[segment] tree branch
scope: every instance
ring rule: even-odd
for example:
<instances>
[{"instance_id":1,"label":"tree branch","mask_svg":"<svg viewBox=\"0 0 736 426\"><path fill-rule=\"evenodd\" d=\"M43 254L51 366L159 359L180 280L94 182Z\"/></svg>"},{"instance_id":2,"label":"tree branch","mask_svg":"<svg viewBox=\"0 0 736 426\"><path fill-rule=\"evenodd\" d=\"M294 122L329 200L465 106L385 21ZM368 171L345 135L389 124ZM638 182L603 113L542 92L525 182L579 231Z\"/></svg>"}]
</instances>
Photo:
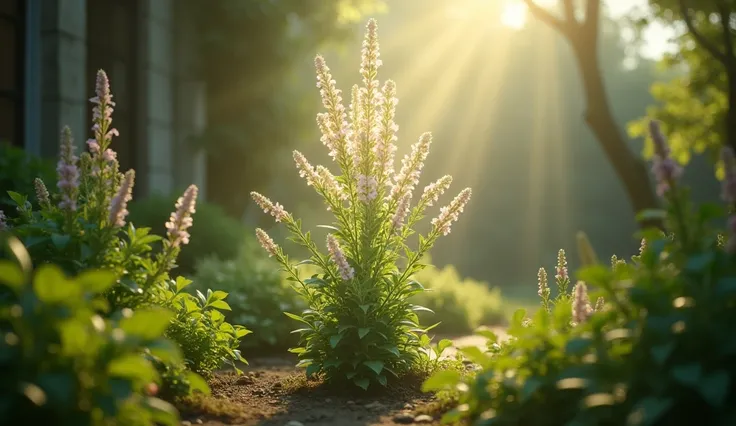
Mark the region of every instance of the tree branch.
<instances>
[{"instance_id":1,"label":"tree branch","mask_svg":"<svg viewBox=\"0 0 736 426\"><path fill-rule=\"evenodd\" d=\"M572 27L566 21L556 17L545 9L536 4L534 0L524 0L524 1L532 15L569 38L572 34Z\"/></svg>"},{"instance_id":2,"label":"tree branch","mask_svg":"<svg viewBox=\"0 0 736 426\"><path fill-rule=\"evenodd\" d=\"M696 29L685 0L679 0L679 4L684 21L690 33L696 41L699 44L711 54L715 58L725 65L727 61L727 56L722 52L706 38Z\"/></svg>"},{"instance_id":3,"label":"tree branch","mask_svg":"<svg viewBox=\"0 0 736 426\"><path fill-rule=\"evenodd\" d=\"M571 25L573 24L577 24L578 22L575 16L575 12L574 7L573 0L563 0L564 12L567 23Z\"/></svg>"},{"instance_id":4,"label":"tree branch","mask_svg":"<svg viewBox=\"0 0 736 426\"><path fill-rule=\"evenodd\" d=\"M600 17L600 8L601 0L587 0L586 7L586 11L584 24L589 32L589 34L598 34L598 29Z\"/></svg>"},{"instance_id":5,"label":"tree branch","mask_svg":"<svg viewBox=\"0 0 736 426\"><path fill-rule=\"evenodd\" d=\"M734 53L733 39L731 33L730 24L732 12L725 2L721 2L718 6L719 12L721 16L721 25L723 33L722 35L724 43L726 60L732 63L735 58Z\"/></svg>"}]
</instances>

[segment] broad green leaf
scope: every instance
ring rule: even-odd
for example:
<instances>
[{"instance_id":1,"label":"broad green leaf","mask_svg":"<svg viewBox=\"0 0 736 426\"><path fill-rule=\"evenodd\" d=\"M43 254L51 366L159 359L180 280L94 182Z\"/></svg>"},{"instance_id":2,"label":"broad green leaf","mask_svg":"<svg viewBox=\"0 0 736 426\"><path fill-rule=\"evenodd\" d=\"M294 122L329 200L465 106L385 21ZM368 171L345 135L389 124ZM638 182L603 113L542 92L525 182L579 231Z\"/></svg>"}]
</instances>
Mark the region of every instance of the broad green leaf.
<instances>
[{"instance_id":1,"label":"broad green leaf","mask_svg":"<svg viewBox=\"0 0 736 426\"><path fill-rule=\"evenodd\" d=\"M672 376L679 382L687 385L694 386L698 384L701 379L702 369L701 365L696 363L690 363L692 364L681 365L677 366L672 369Z\"/></svg>"},{"instance_id":2,"label":"broad green leaf","mask_svg":"<svg viewBox=\"0 0 736 426\"><path fill-rule=\"evenodd\" d=\"M52 242L57 249L63 250L69 243L71 239L70 235L52 234L51 238Z\"/></svg>"},{"instance_id":3,"label":"broad green leaf","mask_svg":"<svg viewBox=\"0 0 736 426\"><path fill-rule=\"evenodd\" d=\"M632 415L633 415L639 418L638 424L642 426L646 426L658 424L658 422L665 412L673 406L673 400L659 397L644 397L634 408Z\"/></svg>"},{"instance_id":4,"label":"broad green leaf","mask_svg":"<svg viewBox=\"0 0 736 426\"><path fill-rule=\"evenodd\" d=\"M511 322L512 326L517 327L521 327L524 319L526 315L526 310L524 309L517 309L513 314Z\"/></svg>"},{"instance_id":5,"label":"broad green leaf","mask_svg":"<svg viewBox=\"0 0 736 426\"><path fill-rule=\"evenodd\" d=\"M378 381L381 385L386 386L387 386L387 379L385 375L378 375L377 378Z\"/></svg>"},{"instance_id":6,"label":"broad green leaf","mask_svg":"<svg viewBox=\"0 0 736 426\"><path fill-rule=\"evenodd\" d=\"M69 320L59 324L59 329L61 341L61 349L63 354L69 356L75 356L89 353L89 346L91 335L90 325L86 321L82 322L78 320Z\"/></svg>"},{"instance_id":7,"label":"broad green leaf","mask_svg":"<svg viewBox=\"0 0 736 426\"><path fill-rule=\"evenodd\" d=\"M232 310L229 304L223 300L215 300L209 304L209 306L217 309L230 311Z\"/></svg>"},{"instance_id":8,"label":"broad green leaf","mask_svg":"<svg viewBox=\"0 0 736 426\"><path fill-rule=\"evenodd\" d=\"M443 339L438 342L437 346L438 354L442 354L445 350L453 345L453 342L449 339Z\"/></svg>"},{"instance_id":9,"label":"broad green leaf","mask_svg":"<svg viewBox=\"0 0 736 426\"><path fill-rule=\"evenodd\" d=\"M341 340L343 336L342 334L334 334L336 335L332 335L329 340L330 344L330 345L334 350Z\"/></svg>"},{"instance_id":10,"label":"broad green leaf","mask_svg":"<svg viewBox=\"0 0 736 426\"><path fill-rule=\"evenodd\" d=\"M146 308L134 312L132 316L121 320L119 326L127 335L137 337L146 340L152 340L162 336L164 332L169 326L173 317L173 313L167 310L159 308Z\"/></svg>"},{"instance_id":11,"label":"broad green leaf","mask_svg":"<svg viewBox=\"0 0 736 426\"><path fill-rule=\"evenodd\" d=\"M353 383L364 390L367 391L367 390L369 386L370 382L368 378L359 378L357 379L353 379Z\"/></svg>"},{"instance_id":12,"label":"broad green leaf","mask_svg":"<svg viewBox=\"0 0 736 426\"><path fill-rule=\"evenodd\" d=\"M20 290L24 284L24 276L22 271L20 267L14 263L8 260L0 260L0 283L5 284L11 288L16 291Z\"/></svg>"},{"instance_id":13,"label":"broad green leaf","mask_svg":"<svg viewBox=\"0 0 736 426\"><path fill-rule=\"evenodd\" d=\"M359 338L362 339L369 333L371 329L369 328L359 328L358 330Z\"/></svg>"},{"instance_id":14,"label":"broad green leaf","mask_svg":"<svg viewBox=\"0 0 736 426\"><path fill-rule=\"evenodd\" d=\"M651 349L651 353L653 358L659 365L663 365L667 360L672 352L674 350L675 346L674 342L668 342L670 343L654 346Z\"/></svg>"},{"instance_id":15,"label":"broad green leaf","mask_svg":"<svg viewBox=\"0 0 736 426\"><path fill-rule=\"evenodd\" d=\"M178 412L174 406L167 402L157 398L146 398L145 405L149 410L151 417L155 424L163 426L179 426L179 419Z\"/></svg>"},{"instance_id":16,"label":"broad green leaf","mask_svg":"<svg viewBox=\"0 0 736 426\"><path fill-rule=\"evenodd\" d=\"M182 291L185 288L192 284L193 281L188 279L180 276L176 278L175 283L177 293Z\"/></svg>"},{"instance_id":17,"label":"broad green leaf","mask_svg":"<svg viewBox=\"0 0 736 426\"><path fill-rule=\"evenodd\" d=\"M653 220L662 220L666 219L667 215L667 211L660 209L646 209L639 212L636 216L636 220L639 222L643 222Z\"/></svg>"},{"instance_id":18,"label":"broad green leaf","mask_svg":"<svg viewBox=\"0 0 736 426\"><path fill-rule=\"evenodd\" d=\"M156 381L158 373L151 363L140 354L132 353L117 358L111 361L108 367L107 372L110 376L130 379L144 382L144 383Z\"/></svg>"},{"instance_id":19,"label":"broad green leaf","mask_svg":"<svg viewBox=\"0 0 736 426\"><path fill-rule=\"evenodd\" d=\"M80 301L81 291L80 286L65 277L63 273L58 267L50 265L43 265L38 268L34 277L33 286L39 300L45 303L73 303Z\"/></svg>"},{"instance_id":20,"label":"broad green leaf","mask_svg":"<svg viewBox=\"0 0 736 426\"><path fill-rule=\"evenodd\" d=\"M730 376L725 370L719 370L702 377L698 386L698 390L703 397L709 404L715 408L721 408L729 393L730 381Z\"/></svg>"},{"instance_id":21,"label":"broad green leaf","mask_svg":"<svg viewBox=\"0 0 736 426\"><path fill-rule=\"evenodd\" d=\"M195 373L191 371L186 371L185 375L190 384L191 392L200 392L206 395L211 395L211 390L207 383L200 375Z\"/></svg>"},{"instance_id":22,"label":"broad green leaf","mask_svg":"<svg viewBox=\"0 0 736 426\"><path fill-rule=\"evenodd\" d=\"M592 348L593 342L591 339L583 338L574 338L569 340L565 346L566 352L572 355L580 356L586 353L591 346Z\"/></svg>"},{"instance_id":23,"label":"broad green leaf","mask_svg":"<svg viewBox=\"0 0 736 426\"><path fill-rule=\"evenodd\" d=\"M300 316L288 312L284 312L285 315L290 318L303 323L309 325L311 329L311 324L305 320L305 319Z\"/></svg>"},{"instance_id":24,"label":"broad green leaf","mask_svg":"<svg viewBox=\"0 0 736 426\"><path fill-rule=\"evenodd\" d=\"M80 284L83 289L91 293L98 294L102 293L113 286L116 282L116 276L112 271L102 270L95 271L84 271L75 278L76 282Z\"/></svg>"},{"instance_id":25,"label":"broad green leaf","mask_svg":"<svg viewBox=\"0 0 736 426\"><path fill-rule=\"evenodd\" d=\"M312 363L312 364L307 365L306 369L306 373L307 377L311 377L312 375L317 373L320 369L320 366L316 364Z\"/></svg>"},{"instance_id":26,"label":"broad green leaf","mask_svg":"<svg viewBox=\"0 0 736 426\"><path fill-rule=\"evenodd\" d=\"M442 390L454 387L461 382L462 376L458 371L452 370L442 370L437 372L424 382L422 386L422 392L429 392Z\"/></svg>"},{"instance_id":27,"label":"broad green leaf","mask_svg":"<svg viewBox=\"0 0 736 426\"><path fill-rule=\"evenodd\" d=\"M378 360L370 360L368 361L364 361L363 364L372 370L378 375L383 371L384 364L382 361Z\"/></svg>"}]
</instances>

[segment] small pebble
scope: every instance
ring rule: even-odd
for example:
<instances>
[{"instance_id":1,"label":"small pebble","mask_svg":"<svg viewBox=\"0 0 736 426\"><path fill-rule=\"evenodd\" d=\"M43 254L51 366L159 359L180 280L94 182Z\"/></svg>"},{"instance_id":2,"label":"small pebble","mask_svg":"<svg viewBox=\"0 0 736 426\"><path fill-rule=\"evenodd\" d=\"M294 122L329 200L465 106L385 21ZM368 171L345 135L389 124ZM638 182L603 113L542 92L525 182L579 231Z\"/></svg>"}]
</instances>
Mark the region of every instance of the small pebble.
<instances>
[{"instance_id":1,"label":"small pebble","mask_svg":"<svg viewBox=\"0 0 736 426\"><path fill-rule=\"evenodd\" d=\"M325 403L330 403L332 402L331 398L326 398L325 401Z\"/></svg>"},{"instance_id":2,"label":"small pebble","mask_svg":"<svg viewBox=\"0 0 736 426\"><path fill-rule=\"evenodd\" d=\"M400 424L412 424L414 421L414 416L410 413L406 412L402 412L402 413L397 414L393 417L393 421Z\"/></svg>"},{"instance_id":3,"label":"small pebble","mask_svg":"<svg viewBox=\"0 0 736 426\"><path fill-rule=\"evenodd\" d=\"M348 405L354 405L355 403L354 401L350 400L349 400L345 403Z\"/></svg>"},{"instance_id":4,"label":"small pebble","mask_svg":"<svg viewBox=\"0 0 736 426\"><path fill-rule=\"evenodd\" d=\"M302 423L298 421L293 420L286 423L285 426L304 426L303 423Z\"/></svg>"},{"instance_id":5,"label":"small pebble","mask_svg":"<svg viewBox=\"0 0 736 426\"><path fill-rule=\"evenodd\" d=\"M365 405L366 408L371 409L379 409L384 408L384 404L381 403L377 401L375 401Z\"/></svg>"},{"instance_id":6,"label":"small pebble","mask_svg":"<svg viewBox=\"0 0 736 426\"><path fill-rule=\"evenodd\" d=\"M197 424L203 424L203 420L201 418L197 418L195 422Z\"/></svg>"},{"instance_id":7,"label":"small pebble","mask_svg":"<svg viewBox=\"0 0 736 426\"><path fill-rule=\"evenodd\" d=\"M181 425L184 426L190 426L192 425L191 421L185 420L181 422Z\"/></svg>"},{"instance_id":8,"label":"small pebble","mask_svg":"<svg viewBox=\"0 0 736 426\"><path fill-rule=\"evenodd\" d=\"M434 419L433 418L432 416L426 414L422 414L417 416L413 419L414 423L432 423Z\"/></svg>"},{"instance_id":9,"label":"small pebble","mask_svg":"<svg viewBox=\"0 0 736 426\"><path fill-rule=\"evenodd\" d=\"M403 408L407 410L411 410L415 407L410 403L405 403L407 404L404 404Z\"/></svg>"}]
</instances>

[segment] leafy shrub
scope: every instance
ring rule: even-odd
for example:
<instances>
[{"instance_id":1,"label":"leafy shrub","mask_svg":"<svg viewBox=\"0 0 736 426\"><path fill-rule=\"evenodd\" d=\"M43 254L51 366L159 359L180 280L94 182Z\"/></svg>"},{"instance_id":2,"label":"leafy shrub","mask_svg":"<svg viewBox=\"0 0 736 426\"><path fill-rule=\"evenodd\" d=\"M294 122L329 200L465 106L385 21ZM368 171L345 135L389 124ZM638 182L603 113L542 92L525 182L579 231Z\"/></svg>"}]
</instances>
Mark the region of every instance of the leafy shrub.
<instances>
[{"instance_id":1,"label":"leafy shrub","mask_svg":"<svg viewBox=\"0 0 736 426\"><path fill-rule=\"evenodd\" d=\"M245 362L239 351L240 338L251 332L241 325L232 325L226 321L222 310L228 311L232 309L224 299L229 295L222 291L207 290L206 295L197 290L196 297L183 291L193 282L182 277L178 277L175 281L170 282L169 288L160 287L157 295L161 305L172 310L177 314L166 332L167 336L179 344L182 348L186 363L192 371L208 376L225 363L229 363L237 370L236 361Z\"/></svg>"},{"instance_id":2,"label":"leafy shrub","mask_svg":"<svg viewBox=\"0 0 736 426\"><path fill-rule=\"evenodd\" d=\"M678 185L679 168L668 156L668 149L656 123L652 127L652 135L657 147L654 168L658 181L658 189L666 204L666 211L641 212L640 219L664 218L666 232L652 228L642 233L643 242L640 254L628 262L613 258L610 267L601 265L586 239L580 238L580 252L584 267L577 274L579 280L570 295L542 303L548 309L540 309L531 320L521 311L517 312L508 331L513 339L500 345L492 345L492 351L466 350L466 354L482 367L482 371L468 381L450 372L439 373L426 383L426 389L438 389L460 385L460 406L446 416L447 420L464 418L478 424L509 425L690 425L694 424L727 425L736 422L736 308L736 218L729 216L728 240L711 227L714 218L722 217L722 208L710 204L694 209L687 190ZM724 195L729 205L736 201L736 165L732 149L724 148L724 163L727 171L724 183ZM588 295L588 287L603 298L595 310ZM544 284L539 290L544 300L549 295Z\"/></svg>"},{"instance_id":3,"label":"leafy shrub","mask_svg":"<svg viewBox=\"0 0 736 426\"><path fill-rule=\"evenodd\" d=\"M198 262L191 289L206 293L207 288L215 288L228 293L228 302L232 310L224 313L229 322L242 325L254 332L253 338L244 340L244 347L252 347L256 346L260 349L283 349L297 343L295 335L291 333L292 327L291 321L283 312L297 312L304 308L303 302L299 299L273 260L265 257L252 239L246 239L239 255L234 260L222 260L215 257L206 258Z\"/></svg>"},{"instance_id":4,"label":"leafy shrub","mask_svg":"<svg viewBox=\"0 0 736 426\"><path fill-rule=\"evenodd\" d=\"M0 350L0 424L17 424L101 425L106 424L149 425L178 425L178 415L174 407L151 395L152 385L160 380L155 368L143 355L143 351L172 363L182 362L179 348L161 337L171 318L171 313L161 309L148 309L126 313L117 319L105 319L96 313L105 310L104 300L95 297L114 284L116 276L108 271L86 272L68 279L58 267L43 264L34 272L30 270L30 260L19 241L11 239L11 246L24 268L9 260L0 260Z\"/></svg>"},{"instance_id":5,"label":"leafy shrub","mask_svg":"<svg viewBox=\"0 0 736 426\"><path fill-rule=\"evenodd\" d=\"M450 335L460 335L472 332L482 325L491 325L501 323L504 319L504 313L502 309L501 291L497 288L490 289L488 284L468 278L461 278L458 272L451 264L441 269L427 268L415 274L415 279L428 290L411 297L412 302L430 309L434 312L421 312L419 316L422 321L431 320L441 322L434 330L438 333Z\"/></svg>"},{"instance_id":6,"label":"leafy shrub","mask_svg":"<svg viewBox=\"0 0 736 426\"><path fill-rule=\"evenodd\" d=\"M13 191L23 194L34 193L34 180L39 177L45 182L55 185L55 176L53 164L46 160L30 155L23 150L12 146L4 142L0 142L0 210L4 211L8 216L16 216L15 203L8 196L8 191Z\"/></svg>"},{"instance_id":7,"label":"leafy shrub","mask_svg":"<svg viewBox=\"0 0 736 426\"><path fill-rule=\"evenodd\" d=\"M200 201L197 206L197 220L191 228L191 242L180 251L178 258L179 274L194 274L196 264L202 259L213 256L227 260L235 258L247 232L245 226L239 221L227 215L222 208L216 205ZM168 219L170 212L170 208L175 198L159 196L153 196L140 200L135 200L130 203L130 220L140 226L150 227L155 230L164 230L163 225Z\"/></svg>"},{"instance_id":8,"label":"leafy shrub","mask_svg":"<svg viewBox=\"0 0 736 426\"><path fill-rule=\"evenodd\" d=\"M449 233L451 224L457 219L472 194L469 188L464 190L432 220L432 228L426 236L419 235L418 248L414 251L407 246L407 238L413 234L413 226L449 186L451 178L446 176L426 187L415 207L410 208L412 194L418 180L431 143L431 134L424 133L403 161L402 169L396 175L393 170L394 142L397 127L393 121L396 103L394 82L388 80L381 90L375 76L380 65L375 19L367 24L361 69L365 87L354 86L348 125L340 94L322 56L316 58L318 86L327 112L317 116L323 135L322 140L341 170L341 175L335 176L324 166L312 167L301 153L294 151L294 158L301 175L322 197L335 218L334 225L322 227L332 232L327 236L327 254L322 253L309 233L302 230L301 221L295 219L280 205L255 192L251 195L262 209L284 224L293 235L291 239L308 250L312 256L301 264L317 265L319 272L307 278L262 229L257 229L256 234L264 249L280 262L309 308L299 314L289 313L290 317L302 323L299 346L291 350L298 355L307 375L322 373L328 382L348 382L366 390L374 382L385 386L390 378L398 377L416 366L421 346L419 336L428 330L419 326L416 311L424 309L409 302L409 297L422 291L422 286L411 277L423 268L420 261L440 235Z\"/></svg>"},{"instance_id":9,"label":"leafy shrub","mask_svg":"<svg viewBox=\"0 0 736 426\"><path fill-rule=\"evenodd\" d=\"M40 178L35 181L35 195L40 209L34 209L26 196L15 192L8 193L17 205L19 216L9 221L11 232L22 240L36 263L56 263L71 275L89 269L103 269L114 273L116 283L107 289L105 296L113 312L125 309L147 308L164 305L177 313L167 334L177 337L179 345L187 348L187 356L192 366L205 372L211 371L213 363L222 362L223 352L232 356L232 361L242 361L239 352L230 350L244 331L226 323L209 310L225 303L219 293L216 301L207 301L207 306L192 305L168 296L171 269L175 267L181 248L188 245L198 189L192 184L177 201L166 225L166 237L150 234L150 228L137 228L131 223L126 223L128 203L131 199L135 175L133 170L120 174L115 152L109 147L117 131L111 127L113 103L106 74L101 70L97 76L96 92L93 122L94 139L87 140L89 151L77 157L69 128L63 130L58 165L58 192L50 193ZM208 346L189 346L190 342L180 339L183 328L192 337L197 333L207 335ZM151 244L160 244L162 249L154 254ZM177 385L197 379L181 377ZM164 370L168 373L180 370L174 365ZM165 359L155 365L167 364ZM208 351L194 354L199 349Z\"/></svg>"}]
</instances>

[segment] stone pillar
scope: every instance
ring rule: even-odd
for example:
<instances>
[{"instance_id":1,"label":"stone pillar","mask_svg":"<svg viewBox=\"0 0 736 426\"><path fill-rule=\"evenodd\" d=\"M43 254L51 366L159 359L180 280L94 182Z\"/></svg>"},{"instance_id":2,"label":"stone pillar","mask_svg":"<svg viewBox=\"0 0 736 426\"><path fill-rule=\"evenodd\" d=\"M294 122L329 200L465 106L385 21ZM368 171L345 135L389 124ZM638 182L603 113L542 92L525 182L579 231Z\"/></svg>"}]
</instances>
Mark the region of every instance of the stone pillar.
<instances>
[{"instance_id":1,"label":"stone pillar","mask_svg":"<svg viewBox=\"0 0 736 426\"><path fill-rule=\"evenodd\" d=\"M70 127L80 151L87 135L86 98L86 14L86 0L44 0L41 12L41 118L38 124L41 128L39 152L44 157L53 157L57 155L61 129L65 124Z\"/></svg>"},{"instance_id":2,"label":"stone pillar","mask_svg":"<svg viewBox=\"0 0 736 426\"><path fill-rule=\"evenodd\" d=\"M140 67L140 95L141 105L139 118L142 148L137 163L144 166L143 180L144 192L150 194L169 194L174 190L173 167L172 155L174 151L174 122L172 65L174 57L173 44L172 0L141 0L140 5L139 27L141 31Z\"/></svg>"}]
</instances>

